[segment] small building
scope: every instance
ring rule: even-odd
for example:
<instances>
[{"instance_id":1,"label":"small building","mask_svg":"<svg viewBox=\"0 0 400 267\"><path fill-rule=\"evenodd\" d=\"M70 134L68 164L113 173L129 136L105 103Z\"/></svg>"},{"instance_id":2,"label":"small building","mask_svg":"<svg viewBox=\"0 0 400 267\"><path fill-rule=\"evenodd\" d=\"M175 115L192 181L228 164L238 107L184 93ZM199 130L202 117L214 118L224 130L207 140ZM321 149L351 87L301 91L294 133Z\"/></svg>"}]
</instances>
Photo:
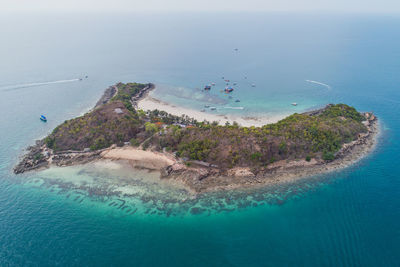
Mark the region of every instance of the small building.
<instances>
[{"instance_id":1,"label":"small building","mask_svg":"<svg viewBox=\"0 0 400 267\"><path fill-rule=\"evenodd\" d=\"M118 114L122 114L123 112L121 108L116 108L115 107L114 112Z\"/></svg>"},{"instance_id":2,"label":"small building","mask_svg":"<svg viewBox=\"0 0 400 267\"><path fill-rule=\"evenodd\" d=\"M186 125L184 124L177 123L173 123L173 125L178 126L182 128L186 128Z\"/></svg>"}]
</instances>

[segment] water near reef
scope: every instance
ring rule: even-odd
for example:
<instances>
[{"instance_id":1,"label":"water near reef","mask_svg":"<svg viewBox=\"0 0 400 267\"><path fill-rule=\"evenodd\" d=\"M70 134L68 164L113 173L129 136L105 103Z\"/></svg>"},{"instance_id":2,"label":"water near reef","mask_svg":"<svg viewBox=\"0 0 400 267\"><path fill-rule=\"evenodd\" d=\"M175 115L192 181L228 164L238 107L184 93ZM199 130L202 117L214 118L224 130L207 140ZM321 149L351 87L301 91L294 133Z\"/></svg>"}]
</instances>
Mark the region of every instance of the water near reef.
<instances>
[{"instance_id":1,"label":"water near reef","mask_svg":"<svg viewBox=\"0 0 400 267\"><path fill-rule=\"evenodd\" d=\"M273 14L214 14L156 15L78 15L0 16L0 144L0 266L342 266L400 266L400 199L400 156L400 75L400 17ZM365 111L374 111L381 119L382 133L375 152L346 170L304 180L295 184L252 190L206 194L195 200L181 188L158 182L156 173L140 170L132 171L126 163L107 162L64 168L52 168L45 171L15 176L12 169L23 149L48 133L59 123L88 111L96 102L105 88L119 81L153 82L159 86L154 94L162 100L197 109L209 103L218 107L217 113L233 112L246 116L258 114L282 115L314 108L332 102L343 102ZM232 100L218 91L226 86L222 77L236 83ZM198 90L211 81L217 83L208 96ZM39 119L40 114L47 115L48 123L42 123ZM232 109L222 107L244 107Z\"/></svg>"}]
</instances>

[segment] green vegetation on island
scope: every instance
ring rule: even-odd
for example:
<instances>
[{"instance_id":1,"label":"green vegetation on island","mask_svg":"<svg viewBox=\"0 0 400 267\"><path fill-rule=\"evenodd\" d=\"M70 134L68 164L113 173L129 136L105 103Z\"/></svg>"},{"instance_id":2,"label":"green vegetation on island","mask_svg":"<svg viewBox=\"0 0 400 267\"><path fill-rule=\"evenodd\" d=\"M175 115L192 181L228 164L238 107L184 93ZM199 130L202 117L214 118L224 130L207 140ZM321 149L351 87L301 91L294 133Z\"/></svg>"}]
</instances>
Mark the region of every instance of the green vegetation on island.
<instances>
[{"instance_id":1,"label":"green vegetation on island","mask_svg":"<svg viewBox=\"0 0 400 267\"><path fill-rule=\"evenodd\" d=\"M69 150L99 150L115 144L119 146L128 145L158 151L168 151L187 161L193 160L204 161L224 169L235 167L250 167L255 171L276 161L287 159L303 159L310 161L314 158L329 161L335 159L335 154L344 144L357 139L358 135L367 131L366 127L363 123L365 116L346 104L329 105L325 108L318 111L301 114L293 114L278 122L260 127L242 127L235 123L222 126L214 122L199 122L186 116L174 116L162 111L155 110L146 112L135 108L135 102L150 85L135 83L118 83L116 94L106 103L80 117L66 121L57 127L45 140L46 146L57 152Z\"/></svg>"}]
</instances>

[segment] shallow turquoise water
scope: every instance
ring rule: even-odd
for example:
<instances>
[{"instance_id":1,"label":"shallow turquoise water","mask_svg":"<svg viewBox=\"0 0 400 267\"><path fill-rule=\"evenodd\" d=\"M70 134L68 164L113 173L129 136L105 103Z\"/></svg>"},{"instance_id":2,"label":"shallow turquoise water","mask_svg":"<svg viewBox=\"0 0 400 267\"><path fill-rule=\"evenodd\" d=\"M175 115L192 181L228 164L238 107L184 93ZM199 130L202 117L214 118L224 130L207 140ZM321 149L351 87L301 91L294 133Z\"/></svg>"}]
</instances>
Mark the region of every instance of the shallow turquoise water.
<instances>
[{"instance_id":1,"label":"shallow turquoise water","mask_svg":"<svg viewBox=\"0 0 400 267\"><path fill-rule=\"evenodd\" d=\"M399 169L400 99L399 86L400 18L364 16L360 17L273 15L230 15L211 14L176 16L82 16L1 17L0 32L3 41L0 45L0 126L0 266L52 266L56 265L79 266L145 266L154 265L189 266L398 266L400 241ZM109 177L123 181L126 174L122 168L115 177L106 171L75 168L56 170L20 176L13 175L11 169L26 146L50 131L61 122L87 111L97 100L107 86L119 81L153 82L166 88L159 97L186 106L200 107L204 104L191 94L208 82L219 82L222 76L239 82L234 96L240 99L245 113L274 113L299 111L332 102L345 102L363 110L372 110L381 118L382 134L376 151L354 166L343 171L309 179L296 184L247 192L208 195L196 200L186 199L184 193L157 187L148 178L151 174L135 172L136 185L131 197L101 195L102 189L110 190L113 185L105 183ZM30 87L25 84L75 79L87 74L90 79ZM306 82L307 79L327 83L332 89ZM37 119L43 112L50 121L45 125ZM242 79L244 75L258 86L253 88ZM88 184L80 183L79 189L74 182L84 179ZM182 86L185 97L175 91ZM299 107L291 107L290 102L299 102ZM216 91L216 99L222 98Z\"/></svg>"}]
</instances>

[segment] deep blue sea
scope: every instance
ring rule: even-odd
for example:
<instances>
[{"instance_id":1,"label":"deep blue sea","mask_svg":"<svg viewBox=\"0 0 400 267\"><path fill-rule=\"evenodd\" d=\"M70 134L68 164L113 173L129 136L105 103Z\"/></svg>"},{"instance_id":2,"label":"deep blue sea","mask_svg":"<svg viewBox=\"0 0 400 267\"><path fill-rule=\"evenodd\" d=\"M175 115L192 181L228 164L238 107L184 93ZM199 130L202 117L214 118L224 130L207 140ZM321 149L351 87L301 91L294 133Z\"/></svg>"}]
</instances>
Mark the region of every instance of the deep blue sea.
<instances>
[{"instance_id":1,"label":"deep blue sea","mask_svg":"<svg viewBox=\"0 0 400 267\"><path fill-rule=\"evenodd\" d=\"M367 15L347 16L320 14L209 14L101 14L73 14L11 15L0 18L0 266L400 266L400 17ZM89 110L108 86L120 81L152 82L158 85L155 94L162 100L198 109L207 102L198 89L211 82L222 88L222 76L238 83L233 96L241 99L242 110L223 110L227 112L282 114L302 111L329 103L345 102L363 111L373 111L379 116L382 131L375 151L353 166L341 171L303 180L298 183L254 190L210 194L191 200L180 190L155 183L156 174L128 169L116 163L58 168L17 176L11 170L28 145L43 137L59 124ZM238 105L216 91L211 93L221 106ZM48 117L48 123L39 122L40 113ZM121 192L111 195L102 192ZM305 81L316 81L325 85Z\"/></svg>"}]
</instances>

